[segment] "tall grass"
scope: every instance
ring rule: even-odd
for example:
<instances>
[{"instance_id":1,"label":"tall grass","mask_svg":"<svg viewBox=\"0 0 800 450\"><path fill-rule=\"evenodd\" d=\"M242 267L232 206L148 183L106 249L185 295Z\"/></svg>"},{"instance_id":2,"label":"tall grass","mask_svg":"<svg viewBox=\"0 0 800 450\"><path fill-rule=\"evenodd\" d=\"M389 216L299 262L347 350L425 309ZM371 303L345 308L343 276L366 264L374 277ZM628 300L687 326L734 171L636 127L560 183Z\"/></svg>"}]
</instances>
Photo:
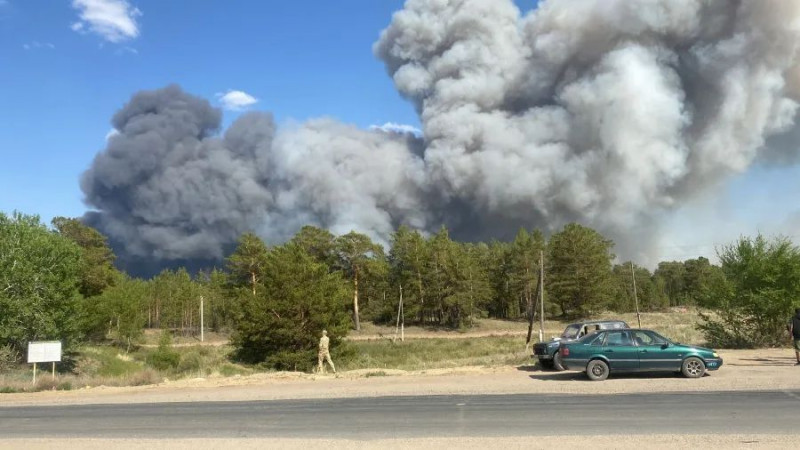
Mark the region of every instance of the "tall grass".
<instances>
[{"instance_id":1,"label":"tall grass","mask_svg":"<svg viewBox=\"0 0 800 450\"><path fill-rule=\"evenodd\" d=\"M349 343L352 349L342 355L343 359L339 364L344 370L365 369L387 369L418 370L467 366L489 366L527 363L530 359L529 352L524 351L524 339L510 337L482 337L478 338L452 339L419 339L393 342L388 340L376 341L360 341Z\"/></svg>"},{"instance_id":2,"label":"tall grass","mask_svg":"<svg viewBox=\"0 0 800 450\"><path fill-rule=\"evenodd\" d=\"M169 350L179 355L177 364L159 369L153 366L153 354L160 350L152 347L141 347L128 353L118 347L108 346L87 346L81 349L72 367L72 372L58 374L54 382L48 373L43 373L36 386L31 384L31 369L29 365L13 364L0 373L0 393L57 389L61 390L78 389L88 386L127 386L159 383L166 378L172 379L223 376L247 375L263 370L257 367L238 364L230 359L231 347L227 345L190 346L183 342L182 346L172 346ZM500 334L512 332L515 336L495 336L475 337L455 331L432 332L427 329L416 327L406 328L429 338L393 342L389 339L349 341L334 351L333 357L338 370L374 369L363 376L384 376L389 369L420 370L473 366L523 365L531 363L530 351L524 349L525 333L528 327L526 322L483 319L478 322L476 330L488 334L496 330ZM699 319L696 311L641 314L642 327L653 329L679 343L702 344L702 336L696 328ZM556 321L545 321L544 339L560 335L567 323ZM622 319L633 327L637 326L636 314L605 313L591 319ZM374 335L393 335L393 328L376 326L366 323L364 329ZM538 321L533 330L533 340L538 341ZM449 338L435 337L441 333Z\"/></svg>"}]
</instances>

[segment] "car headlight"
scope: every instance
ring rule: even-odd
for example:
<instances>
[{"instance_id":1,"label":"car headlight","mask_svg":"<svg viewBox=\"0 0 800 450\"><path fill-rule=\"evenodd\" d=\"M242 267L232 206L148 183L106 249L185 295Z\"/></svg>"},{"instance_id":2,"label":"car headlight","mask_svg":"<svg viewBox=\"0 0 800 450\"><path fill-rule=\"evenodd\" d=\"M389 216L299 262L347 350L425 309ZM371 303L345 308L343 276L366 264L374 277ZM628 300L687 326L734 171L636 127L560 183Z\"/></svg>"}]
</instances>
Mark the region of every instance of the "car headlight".
<instances>
[{"instance_id":1,"label":"car headlight","mask_svg":"<svg viewBox=\"0 0 800 450\"><path fill-rule=\"evenodd\" d=\"M715 358L718 358L719 356L717 352L712 352L712 356Z\"/></svg>"}]
</instances>

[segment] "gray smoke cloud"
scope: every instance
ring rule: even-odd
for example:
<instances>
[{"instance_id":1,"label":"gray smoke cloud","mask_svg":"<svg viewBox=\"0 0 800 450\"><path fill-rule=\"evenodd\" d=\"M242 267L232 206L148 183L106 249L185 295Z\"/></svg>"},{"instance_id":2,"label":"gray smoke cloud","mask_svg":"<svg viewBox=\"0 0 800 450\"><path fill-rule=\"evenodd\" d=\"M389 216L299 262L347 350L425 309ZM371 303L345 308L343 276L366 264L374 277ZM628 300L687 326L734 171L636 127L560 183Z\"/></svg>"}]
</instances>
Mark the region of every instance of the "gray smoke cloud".
<instances>
[{"instance_id":1,"label":"gray smoke cloud","mask_svg":"<svg viewBox=\"0 0 800 450\"><path fill-rule=\"evenodd\" d=\"M254 230L273 242L287 239L303 224L323 226L338 234L356 229L384 241L401 222L426 231L445 223L462 239L506 238L520 226L554 230L573 220L596 228L616 240L621 256L646 258L653 250L642 246L657 230L658 219L690 197L759 162L787 163L798 161L798 103L800 96L800 3L795 0L548 0L523 16L511 0L407 0L372 49L384 63L399 92L417 107L424 137L376 129L364 130L326 118L277 128L268 113L244 114L219 137L220 111L175 87L139 93L112 119L117 133L83 176L82 185L88 204L95 209L86 219L105 232L131 256L171 261L221 258L242 231Z\"/></svg>"}]
</instances>

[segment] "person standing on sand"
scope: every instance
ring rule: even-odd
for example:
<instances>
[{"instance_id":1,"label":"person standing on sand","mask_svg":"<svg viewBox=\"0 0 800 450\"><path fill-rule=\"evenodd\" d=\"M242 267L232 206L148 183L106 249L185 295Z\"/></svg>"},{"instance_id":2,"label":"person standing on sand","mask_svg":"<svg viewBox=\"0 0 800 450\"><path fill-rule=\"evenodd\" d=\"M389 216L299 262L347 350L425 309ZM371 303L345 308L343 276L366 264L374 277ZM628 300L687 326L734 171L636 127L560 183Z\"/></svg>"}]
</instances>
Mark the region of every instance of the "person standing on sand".
<instances>
[{"instance_id":1,"label":"person standing on sand","mask_svg":"<svg viewBox=\"0 0 800 450\"><path fill-rule=\"evenodd\" d=\"M318 372L325 373L325 369L323 365L323 360L327 361L333 371L334 375L336 372L336 370L329 353L329 339L327 336L327 331L323 329L322 334L319 342L318 363Z\"/></svg>"},{"instance_id":2,"label":"person standing on sand","mask_svg":"<svg viewBox=\"0 0 800 450\"><path fill-rule=\"evenodd\" d=\"M796 365L800 365L800 308L795 309L795 315L790 320L788 326L788 332L792 335L793 341L793 345L797 362Z\"/></svg>"}]
</instances>

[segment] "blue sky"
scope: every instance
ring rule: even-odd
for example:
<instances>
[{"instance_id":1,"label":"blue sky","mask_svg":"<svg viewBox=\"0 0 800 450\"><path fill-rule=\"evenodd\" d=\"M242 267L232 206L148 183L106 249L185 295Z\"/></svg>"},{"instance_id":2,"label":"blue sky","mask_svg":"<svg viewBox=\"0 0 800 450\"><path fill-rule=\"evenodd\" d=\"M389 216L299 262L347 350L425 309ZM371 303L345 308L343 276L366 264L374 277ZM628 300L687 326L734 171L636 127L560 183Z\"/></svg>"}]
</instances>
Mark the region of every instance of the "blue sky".
<instances>
[{"instance_id":1,"label":"blue sky","mask_svg":"<svg viewBox=\"0 0 800 450\"><path fill-rule=\"evenodd\" d=\"M71 6L71 0L0 0L0 110L6 111L0 124L0 212L20 211L39 214L46 220L58 215L77 216L85 212L78 183L79 175L88 167L95 154L103 148L111 117L136 90L158 88L170 83L179 83L185 90L219 104L216 94L239 89L260 100L253 108L271 110L279 121L328 115L365 127L392 121L413 124L418 123L413 107L398 95L382 65L372 54L371 45L403 2L399 0L343 0L332 2L191 1L136 0L138 35L116 43L95 32L76 32L70 28L79 21L79 11ZM225 112L225 125L234 119L237 112Z\"/></svg>"},{"instance_id":2,"label":"blue sky","mask_svg":"<svg viewBox=\"0 0 800 450\"><path fill-rule=\"evenodd\" d=\"M174 83L221 106L219 94L233 90L242 91L258 101L249 107L272 111L280 122L328 115L363 127L388 122L419 125L412 106L398 95L382 65L373 55L370 48L395 11L402 7L403 0L271 1L191 1L129 0L127 10L113 11L91 9L106 2L124 4L123 0L0 0L0 157L0 211L8 213L14 210L38 214L47 222L54 216L81 216L85 210L78 181L96 153L103 148L111 117L134 92ZM800 239L799 168L758 168L734 178L717 190L679 209L666 223L672 229L662 241L663 259L713 254L713 247L741 235L783 233ZM520 7L533 8L536 1L518 0ZM225 115L226 126L238 113L230 110Z\"/></svg>"}]
</instances>

